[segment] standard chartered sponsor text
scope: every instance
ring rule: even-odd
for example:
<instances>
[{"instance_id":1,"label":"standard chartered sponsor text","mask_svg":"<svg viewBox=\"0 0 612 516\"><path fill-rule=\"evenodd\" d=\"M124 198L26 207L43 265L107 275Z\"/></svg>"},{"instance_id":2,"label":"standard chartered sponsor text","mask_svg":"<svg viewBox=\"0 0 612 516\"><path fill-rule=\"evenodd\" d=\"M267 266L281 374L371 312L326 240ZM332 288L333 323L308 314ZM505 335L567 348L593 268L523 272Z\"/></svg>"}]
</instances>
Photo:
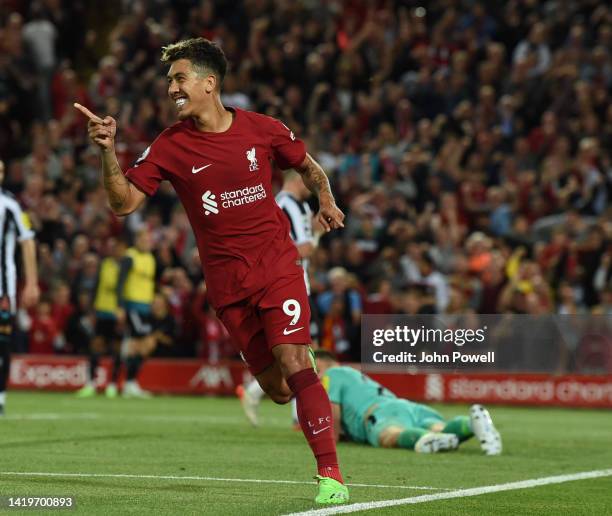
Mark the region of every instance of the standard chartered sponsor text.
<instances>
[{"instance_id":1,"label":"standard chartered sponsor text","mask_svg":"<svg viewBox=\"0 0 612 516\"><path fill-rule=\"evenodd\" d=\"M266 192L262 183L252 187L247 187L240 189L221 193L220 198L222 208L229 208L242 205L247 204L266 198Z\"/></svg>"}]
</instances>

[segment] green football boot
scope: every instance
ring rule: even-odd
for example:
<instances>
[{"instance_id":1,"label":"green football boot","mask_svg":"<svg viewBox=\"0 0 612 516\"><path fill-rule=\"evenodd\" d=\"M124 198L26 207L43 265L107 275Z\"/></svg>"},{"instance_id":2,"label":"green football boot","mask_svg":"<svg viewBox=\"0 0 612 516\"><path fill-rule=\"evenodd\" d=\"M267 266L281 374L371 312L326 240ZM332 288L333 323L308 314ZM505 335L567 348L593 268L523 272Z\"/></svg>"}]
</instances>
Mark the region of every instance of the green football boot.
<instances>
[{"instance_id":1,"label":"green football boot","mask_svg":"<svg viewBox=\"0 0 612 516\"><path fill-rule=\"evenodd\" d=\"M96 394L96 390L94 386L89 384L86 384L85 386L80 389L76 392L76 397L81 398L85 398L94 397Z\"/></svg>"},{"instance_id":2,"label":"green football boot","mask_svg":"<svg viewBox=\"0 0 612 516\"><path fill-rule=\"evenodd\" d=\"M111 383L112 384L108 384L105 390L105 394L107 398L116 398L118 395L118 390L115 384Z\"/></svg>"},{"instance_id":3,"label":"green football boot","mask_svg":"<svg viewBox=\"0 0 612 516\"><path fill-rule=\"evenodd\" d=\"M349 495L347 487L334 479L318 475L314 478L318 480L319 492L314 501L318 504L341 504L349 501Z\"/></svg>"}]
</instances>

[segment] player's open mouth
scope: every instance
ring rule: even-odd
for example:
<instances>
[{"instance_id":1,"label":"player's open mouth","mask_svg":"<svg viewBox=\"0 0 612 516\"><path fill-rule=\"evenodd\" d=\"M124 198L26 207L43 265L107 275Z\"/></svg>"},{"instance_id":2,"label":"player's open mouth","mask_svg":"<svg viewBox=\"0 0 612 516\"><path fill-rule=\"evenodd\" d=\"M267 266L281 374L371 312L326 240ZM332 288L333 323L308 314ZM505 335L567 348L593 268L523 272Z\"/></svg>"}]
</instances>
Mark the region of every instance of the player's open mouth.
<instances>
[{"instance_id":1,"label":"player's open mouth","mask_svg":"<svg viewBox=\"0 0 612 516\"><path fill-rule=\"evenodd\" d=\"M182 108L187 101L187 98L183 97L181 97L174 100L177 107L178 108Z\"/></svg>"}]
</instances>

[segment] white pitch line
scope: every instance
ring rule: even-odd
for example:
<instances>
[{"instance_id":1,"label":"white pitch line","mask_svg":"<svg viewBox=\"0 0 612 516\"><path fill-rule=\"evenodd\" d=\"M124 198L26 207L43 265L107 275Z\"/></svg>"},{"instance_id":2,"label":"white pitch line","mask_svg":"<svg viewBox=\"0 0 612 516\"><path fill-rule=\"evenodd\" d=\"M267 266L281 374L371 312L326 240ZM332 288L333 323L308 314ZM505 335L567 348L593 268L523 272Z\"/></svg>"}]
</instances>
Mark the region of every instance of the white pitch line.
<instances>
[{"instance_id":1,"label":"white pitch line","mask_svg":"<svg viewBox=\"0 0 612 516\"><path fill-rule=\"evenodd\" d=\"M235 482L248 483L296 484L303 484L314 485L314 482L287 480L267 479L250 479L228 478L200 476L147 475L127 474L80 473L34 472L19 472L6 471L0 472L0 476L66 477L99 478L120 478L143 479L166 480L189 480ZM424 486L390 485L364 484L346 484L352 487L391 488L417 490L437 490L435 491L448 490L443 488Z\"/></svg>"},{"instance_id":2,"label":"white pitch line","mask_svg":"<svg viewBox=\"0 0 612 516\"><path fill-rule=\"evenodd\" d=\"M31 414L12 414L4 416L4 420L17 420L38 421L61 420L72 420L95 419L99 419L99 414L93 413L75 413L71 414L51 413L33 413Z\"/></svg>"},{"instance_id":3,"label":"white pitch line","mask_svg":"<svg viewBox=\"0 0 612 516\"><path fill-rule=\"evenodd\" d=\"M572 474L544 477L521 481L466 489L462 489L441 493L398 499L360 503L288 514L284 516L324 516L338 514L343 514L403 505L416 504L448 499L468 497L491 493L530 488L546 485L603 477L612 476L612 469L604 469Z\"/></svg>"},{"instance_id":4,"label":"white pitch line","mask_svg":"<svg viewBox=\"0 0 612 516\"><path fill-rule=\"evenodd\" d=\"M133 420L159 422L175 424L182 423L233 424L246 423L246 419L242 416L212 416L208 415L180 416L149 415L127 414L104 414L92 412L80 413L46 413L12 414L3 417L4 420L31 421L43 421L56 420L61 421L105 419L106 421L111 420ZM264 426L287 426L287 421L283 419L266 417L263 421Z\"/></svg>"}]
</instances>

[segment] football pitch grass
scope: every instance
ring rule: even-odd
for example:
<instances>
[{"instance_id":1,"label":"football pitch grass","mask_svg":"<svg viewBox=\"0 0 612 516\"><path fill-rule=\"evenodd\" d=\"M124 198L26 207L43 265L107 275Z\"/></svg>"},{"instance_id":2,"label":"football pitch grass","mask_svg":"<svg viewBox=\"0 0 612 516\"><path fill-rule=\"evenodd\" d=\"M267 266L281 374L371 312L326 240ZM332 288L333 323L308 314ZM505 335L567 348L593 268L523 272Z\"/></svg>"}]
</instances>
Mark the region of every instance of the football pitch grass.
<instances>
[{"instance_id":1,"label":"football pitch grass","mask_svg":"<svg viewBox=\"0 0 612 516\"><path fill-rule=\"evenodd\" d=\"M291 429L289 408L263 402L260 428L252 429L243 416L238 400L231 398L159 397L148 400L92 398L80 400L69 394L9 392L7 415L0 419L0 496L75 496L76 510L61 511L67 514L282 515L315 510L314 460L301 434ZM379 449L350 443L339 444L341 465L350 490L350 514L417 514L421 515L476 514L514 515L547 514L612 515L612 417L608 411L489 407L504 440L504 453L496 458L483 456L475 439L463 444L457 452L433 455L418 455L411 451ZM468 406L435 405L446 416L467 414ZM385 501L380 506L364 511L351 504ZM32 510L0 509L1 514L33 514ZM593 472L600 477L575 480L574 473ZM388 501L402 499L401 505L389 506ZM471 490L485 486L494 486L488 490ZM539 479L537 483L512 484Z\"/></svg>"}]
</instances>

